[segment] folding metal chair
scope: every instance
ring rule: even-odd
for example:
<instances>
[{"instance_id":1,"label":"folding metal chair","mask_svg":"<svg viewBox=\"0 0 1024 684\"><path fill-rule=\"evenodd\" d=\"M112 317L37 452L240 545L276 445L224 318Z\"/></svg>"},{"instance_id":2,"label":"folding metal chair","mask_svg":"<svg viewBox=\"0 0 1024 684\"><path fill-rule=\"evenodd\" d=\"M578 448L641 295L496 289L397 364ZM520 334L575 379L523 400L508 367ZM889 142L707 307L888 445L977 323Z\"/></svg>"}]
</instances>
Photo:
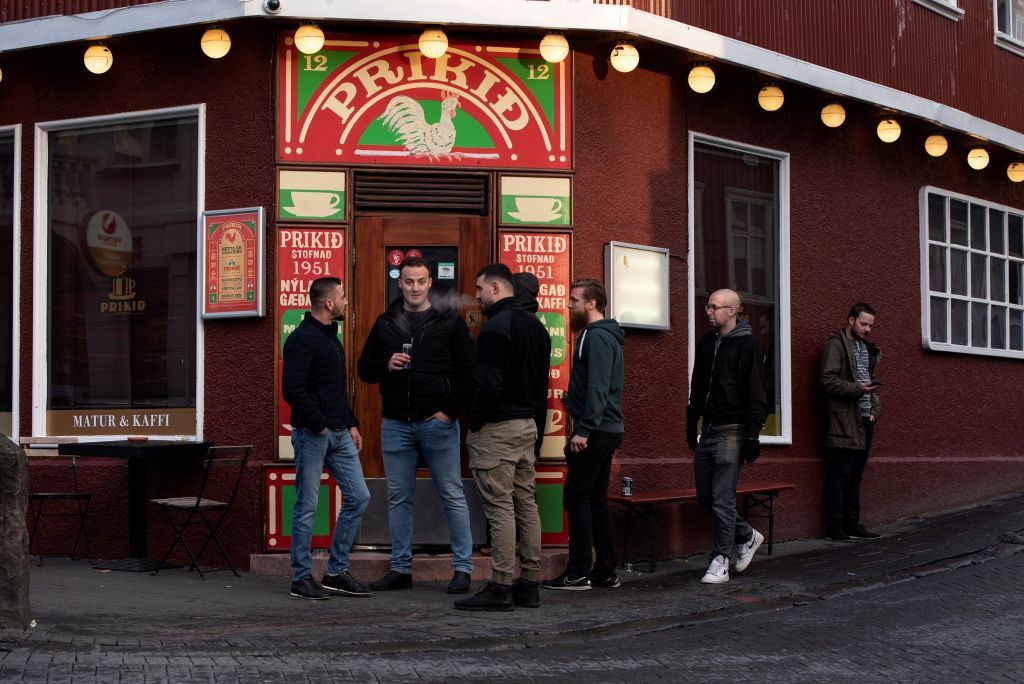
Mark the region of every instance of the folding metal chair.
<instances>
[{"instance_id":1,"label":"folding metal chair","mask_svg":"<svg viewBox=\"0 0 1024 684\"><path fill-rule=\"evenodd\" d=\"M162 568L179 542L184 547L191 561L190 569L196 570L201 578L206 579L197 561L211 541L216 545L231 572L240 577L216 533L231 509L238 492L252 446L224 446L209 448L203 467L201 482L198 493L194 496L153 499L152 503L161 508L175 533L174 540L161 559L158 569L150 573L154 575ZM186 531L192 525L202 525L206 532L206 538L199 547L198 552L194 554L185 536Z\"/></svg>"},{"instance_id":2,"label":"folding metal chair","mask_svg":"<svg viewBox=\"0 0 1024 684\"><path fill-rule=\"evenodd\" d=\"M40 520L44 517L78 518L78 523L74 543L69 554L72 559L76 558L75 554L80 540L84 538L86 556L92 563L92 557L86 524L88 510L93 494L80 491L76 456L63 456L49 455L45 457L70 464L70 488L45 492L29 492L29 507L32 523L29 542L29 550L30 556L39 530ZM38 566L42 566L43 554L37 551L39 561ZM43 515L48 502L52 502L48 511ZM61 504L57 510L53 509L56 504Z\"/></svg>"}]
</instances>

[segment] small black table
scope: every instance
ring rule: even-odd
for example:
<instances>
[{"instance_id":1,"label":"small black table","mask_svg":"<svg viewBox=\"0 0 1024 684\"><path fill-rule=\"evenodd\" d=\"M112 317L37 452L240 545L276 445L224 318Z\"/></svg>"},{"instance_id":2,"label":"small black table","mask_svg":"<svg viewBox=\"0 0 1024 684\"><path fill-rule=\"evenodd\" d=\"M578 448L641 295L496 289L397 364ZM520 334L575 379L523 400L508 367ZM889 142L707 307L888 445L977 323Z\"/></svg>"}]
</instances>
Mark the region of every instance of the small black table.
<instances>
[{"instance_id":1,"label":"small black table","mask_svg":"<svg viewBox=\"0 0 1024 684\"><path fill-rule=\"evenodd\" d=\"M128 462L128 535L129 559L97 562L98 568L141 572L159 569L159 561L148 559L148 501L146 469L149 460L172 457L182 461L187 461L204 456L212 443L159 440L135 441L118 440L112 441L67 443L58 445L58 453L62 455L95 456L126 458Z\"/></svg>"}]
</instances>

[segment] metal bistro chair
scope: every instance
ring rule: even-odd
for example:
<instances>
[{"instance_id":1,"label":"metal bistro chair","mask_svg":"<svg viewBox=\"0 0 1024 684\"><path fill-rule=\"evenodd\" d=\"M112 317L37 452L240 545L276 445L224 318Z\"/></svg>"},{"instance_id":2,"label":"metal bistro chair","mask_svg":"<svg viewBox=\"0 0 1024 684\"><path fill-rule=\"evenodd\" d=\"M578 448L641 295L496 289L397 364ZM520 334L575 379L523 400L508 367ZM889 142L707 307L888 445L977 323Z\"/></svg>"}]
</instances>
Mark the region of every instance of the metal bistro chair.
<instances>
[{"instance_id":1,"label":"metal bistro chair","mask_svg":"<svg viewBox=\"0 0 1024 684\"><path fill-rule=\"evenodd\" d=\"M66 484L56 491L38 492L29 492L29 507L32 524L29 542L30 555L39 530L40 520L45 517L77 518L78 522L74 543L69 554L72 559L76 559L75 553L80 540L84 539L86 556L92 563L92 556L86 524L88 510L93 494L80 491L76 456L60 456L47 452L45 458L69 464L71 486L65 490ZM38 566L42 566L43 554L37 551L38 559ZM53 502L45 514L44 510L49 502ZM42 450L34 449L37 454ZM59 506L55 511L54 505Z\"/></svg>"},{"instance_id":2,"label":"metal bistro chair","mask_svg":"<svg viewBox=\"0 0 1024 684\"><path fill-rule=\"evenodd\" d=\"M184 547L191 561L190 569L196 570L201 578L205 578L197 560L212 540L235 576L240 577L216 533L231 509L237 495L252 446L209 447L203 466L201 482L198 493L194 496L154 499L150 501L162 509L176 535L174 540L163 556L157 569L150 573L154 575L162 568L172 552L179 543ZM203 525L207 534L197 553L193 552L185 537L186 530L192 525Z\"/></svg>"}]
</instances>

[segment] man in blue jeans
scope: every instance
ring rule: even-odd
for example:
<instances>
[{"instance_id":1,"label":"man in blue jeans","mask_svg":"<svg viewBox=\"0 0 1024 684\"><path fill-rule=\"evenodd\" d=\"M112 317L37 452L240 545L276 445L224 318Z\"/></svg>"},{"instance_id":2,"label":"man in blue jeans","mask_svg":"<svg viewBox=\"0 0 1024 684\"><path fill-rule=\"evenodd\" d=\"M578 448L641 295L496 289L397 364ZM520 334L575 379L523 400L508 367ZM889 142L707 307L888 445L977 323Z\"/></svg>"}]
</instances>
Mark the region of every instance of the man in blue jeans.
<instances>
[{"instance_id":1,"label":"man in blue jeans","mask_svg":"<svg viewBox=\"0 0 1024 684\"><path fill-rule=\"evenodd\" d=\"M389 529L392 546L389 572L369 586L376 591L407 589L412 587L413 506L418 458L422 457L430 471L434 485L443 503L452 553L453 574L447 593L468 593L472 568L472 533L461 473L459 415L472 393L476 359L475 347L470 332L455 308L433 304L429 296L432 283L429 264L421 258L406 258L399 267L400 295L377 320L368 336L357 365L363 382L378 383L382 399L381 443L387 484Z\"/></svg>"},{"instance_id":2,"label":"man in blue jeans","mask_svg":"<svg viewBox=\"0 0 1024 684\"><path fill-rule=\"evenodd\" d=\"M759 435L767 415L763 352L753 336L749 323L738 316L741 306L740 296L734 290L722 289L711 294L704 309L711 329L697 342L687 412L687 443L694 452L694 469L698 503L713 515L715 540L708 569L700 582L713 584L729 582L729 567L735 550L734 571L740 573L747 568L765 538L736 512L736 488L743 464L753 462L759 455ZM698 445L697 434L699 421L703 432Z\"/></svg>"},{"instance_id":3,"label":"man in blue jeans","mask_svg":"<svg viewBox=\"0 0 1024 684\"><path fill-rule=\"evenodd\" d=\"M292 438L296 470L296 500L293 510L291 548L292 582L290 596L315 600L328 599L331 593L348 596L369 596L371 589L348 573L349 553L369 499L358 453L362 445L362 439L347 399L345 352L337 336L338 322L344 319L347 302L343 285L338 278L327 277L314 280L309 291L311 309L285 342L283 352L282 395L291 407ZM327 571L319 584L312 576L311 535L324 465L342 489L343 503L332 538Z\"/></svg>"}]
</instances>

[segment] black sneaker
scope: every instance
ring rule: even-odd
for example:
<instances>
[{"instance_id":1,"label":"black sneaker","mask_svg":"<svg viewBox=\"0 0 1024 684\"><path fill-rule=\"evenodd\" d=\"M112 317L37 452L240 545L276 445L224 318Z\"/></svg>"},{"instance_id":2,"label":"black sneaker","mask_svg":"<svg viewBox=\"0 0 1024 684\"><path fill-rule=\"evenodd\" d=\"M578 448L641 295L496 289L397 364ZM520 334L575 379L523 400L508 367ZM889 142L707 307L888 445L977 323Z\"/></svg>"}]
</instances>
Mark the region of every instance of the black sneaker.
<instances>
[{"instance_id":1,"label":"black sneaker","mask_svg":"<svg viewBox=\"0 0 1024 684\"><path fill-rule=\"evenodd\" d=\"M314 580L311 575L306 575L291 583L290 595L293 597L302 598L312 600L326 600L331 597L324 591L319 583Z\"/></svg>"},{"instance_id":2,"label":"black sneaker","mask_svg":"<svg viewBox=\"0 0 1024 684\"><path fill-rule=\"evenodd\" d=\"M867 529L861 524L854 526L846 526L845 531L849 537L856 538L876 539L882 536L878 533Z\"/></svg>"},{"instance_id":3,"label":"black sneaker","mask_svg":"<svg viewBox=\"0 0 1024 684\"><path fill-rule=\"evenodd\" d=\"M539 583L519 578L514 583L511 588L511 594L515 606L520 607L538 608L540 606Z\"/></svg>"},{"instance_id":4,"label":"black sneaker","mask_svg":"<svg viewBox=\"0 0 1024 684\"><path fill-rule=\"evenodd\" d=\"M472 597L456 601L454 605L456 609L474 611L513 611L515 607L512 596L511 587L497 584L493 582L487 582L479 592Z\"/></svg>"},{"instance_id":5,"label":"black sneaker","mask_svg":"<svg viewBox=\"0 0 1024 684\"><path fill-rule=\"evenodd\" d=\"M325 574L322 578L321 585L323 589L330 592L348 596L360 597L371 596L373 592L366 584L353 577L348 571L344 571L336 575Z\"/></svg>"},{"instance_id":6,"label":"black sneaker","mask_svg":"<svg viewBox=\"0 0 1024 684\"><path fill-rule=\"evenodd\" d=\"M471 583L471 574L463 571L455 571L452 578L447 587L447 593L452 594L463 594L468 593Z\"/></svg>"},{"instance_id":7,"label":"black sneaker","mask_svg":"<svg viewBox=\"0 0 1024 684\"><path fill-rule=\"evenodd\" d=\"M406 589L412 589L412 573L402 573L390 570L380 579L370 583L370 588L375 591L384 591Z\"/></svg>"},{"instance_id":8,"label":"black sneaker","mask_svg":"<svg viewBox=\"0 0 1024 684\"><path fill-rule=\"evenodd\" d=\"M825 538L830 541L850 541L850 536L840 527L828 527Z\"/></svg>"},{"instance_id":9,"label":"black sneaker","mask_svg":"<svg viewBox=\"0 0 1024 684\"><path fill-rule=\"evenodd\" d=\"M614 573L606 577L601 578L594 576L591 580L592 585L594 586L606 588L617 588L621 587L621 583L617 574Z\"/></svg>"},{"instance_id":10,"label":"black sneaker","mask_svg":"<svg viewBox=\"0 0 1024 684\"><path fill-rule=\"evenodd\" d=\"M589 578L585 576L572 576L566 572L556 578L543 581L542 585L547 589L578 591L590 591L592 588Z\"/></svg>"}]
</instances>

